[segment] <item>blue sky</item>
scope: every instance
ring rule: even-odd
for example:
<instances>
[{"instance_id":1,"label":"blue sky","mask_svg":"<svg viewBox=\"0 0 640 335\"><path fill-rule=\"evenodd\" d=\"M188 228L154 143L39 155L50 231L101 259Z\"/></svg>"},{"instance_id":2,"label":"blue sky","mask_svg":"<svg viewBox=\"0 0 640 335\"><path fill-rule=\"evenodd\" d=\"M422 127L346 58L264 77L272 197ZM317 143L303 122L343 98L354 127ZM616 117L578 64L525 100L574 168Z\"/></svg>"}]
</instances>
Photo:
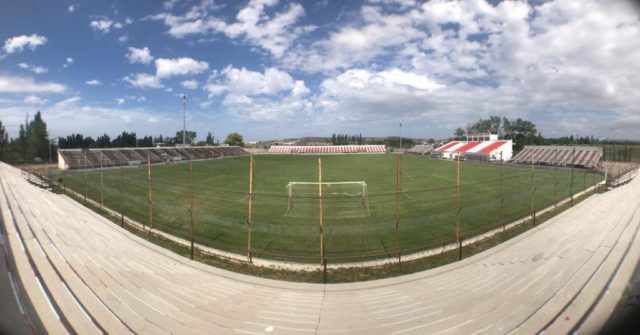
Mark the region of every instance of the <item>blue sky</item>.
<instances>
[{"instance_id":1,"label":"blue sky","mask_svg":"<svg viewBox=\"0 0 640 335\"><path fill-rule=\"evenodd\" d=\"M187 94L188 128L197 131L201 140L210 130L218 139L235 130L243 134L248 141L301 136L329 136L333 133L361 133L365 136L398 135L398 121L403 120L403 135L424 138L450 137L454 129L493 115L533 120L545 136L586 135L640 139L640 96L640 9L630 1L559 1L504 2L479 0L453 1L372 0L366 1L288 1L266 0L236 1L5 1L0 6L0 119L13 137L27 114L41 110L53 137L79 132L89 136L134 131L141 135L172 135L182 127L181 93Z\"/></svg>"}]
</instances>

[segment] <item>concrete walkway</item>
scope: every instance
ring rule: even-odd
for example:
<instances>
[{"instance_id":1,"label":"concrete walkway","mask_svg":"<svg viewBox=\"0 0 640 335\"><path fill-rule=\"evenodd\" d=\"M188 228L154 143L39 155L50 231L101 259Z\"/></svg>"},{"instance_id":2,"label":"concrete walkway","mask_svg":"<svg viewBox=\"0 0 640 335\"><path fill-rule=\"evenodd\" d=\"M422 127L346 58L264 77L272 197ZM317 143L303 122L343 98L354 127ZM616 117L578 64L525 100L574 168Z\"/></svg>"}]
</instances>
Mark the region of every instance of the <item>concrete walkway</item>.
<instances>
[{"instance_id":1,"label":"concrete walkway","mask_svg":"<svg viewBox=\"0 0 640 335\"><path fill-rule=\"evenodd\" d=\"M185 259L133 235L64 196L53 194L28 184L16 169L0 164L0 205L6 237L21 285L44 327L52 334L75 333L223 334L228 333L261 334L317 333L324 334L465 334L535 333L562 334L574 331L591 334L602 327L626 290L640 257L640 178L608 193L595 196L537 227L492 249L455 263L415 274L369 282L329 285L292 283L251 277L218 269Z\"/></svg>"}]
</instances>

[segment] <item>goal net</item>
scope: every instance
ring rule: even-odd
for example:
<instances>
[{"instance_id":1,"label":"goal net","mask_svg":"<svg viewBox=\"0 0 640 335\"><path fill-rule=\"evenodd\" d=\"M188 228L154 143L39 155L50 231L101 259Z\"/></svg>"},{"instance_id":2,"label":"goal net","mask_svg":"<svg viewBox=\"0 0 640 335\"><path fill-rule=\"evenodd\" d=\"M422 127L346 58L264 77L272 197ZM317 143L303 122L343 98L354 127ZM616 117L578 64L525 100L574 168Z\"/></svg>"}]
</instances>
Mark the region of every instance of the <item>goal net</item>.
<instances>
[{"instance_id":1,"label":"goal net","mask_svg":"<svg viewBox=\"0 0 640 335\"><path fill-rule=\"evenodd\" d=\"M286 216L299 217L315 217L319 214L320 194L322 194L323 216L326 218L348 218L369 217L369 205L366 182L362 181L348 181L346 182L289 182L286 186L288 197Z\"/></svg>"}]
</instances>

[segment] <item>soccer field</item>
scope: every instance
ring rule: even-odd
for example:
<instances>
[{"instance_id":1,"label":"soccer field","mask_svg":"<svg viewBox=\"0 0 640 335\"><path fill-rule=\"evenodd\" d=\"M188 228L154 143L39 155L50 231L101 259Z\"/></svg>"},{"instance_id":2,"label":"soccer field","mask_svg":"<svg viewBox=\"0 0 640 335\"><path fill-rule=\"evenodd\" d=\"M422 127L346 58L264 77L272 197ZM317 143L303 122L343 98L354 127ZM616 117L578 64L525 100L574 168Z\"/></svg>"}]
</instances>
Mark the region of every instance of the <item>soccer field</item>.
<instances>
[{"instance_id":1,"label":"soccer field","mask_svg":"<svg viewBox=\"0 0 640 335\"><path fill-rule=\"evenodd\" d=\"M322 159L322 182L339 182L362 181L366 183L366 199L362 193L362 184L323 185L324 243L325 255L330 258L367 256L382 257L395 253L396 209L396 154L376 155L329 155L325 156L265 155L255 156L253 209L252 214L252 248L254 255L275 258L298 257L297 261L317 261L320 253L319 204L316 184L293 189L293 198L289 198L286 186L291 182L314 182L318 180L318 158ZM399 246L406 253L456 241L456 162L431 159L419 156L403 155L401 159L399 206ZM194 234L196 242L224 250L246 254L248 225L249 156L193 162ZM500 226L500 168L498 164L482 164L474 162L461 162L460 225L463 239ZM151 182L153 226L188 240L190 216L189 163L177 163L169 165L153 165ZM600 181L601 176L575 169L571 186L571 168L535 167L535 208L540 209L554 204L555 199L563 199L575 193ZM105 206L119 212L121 208L121 169L68 172L62 176L67 186L99 202L104 198ZM530 214L532 175L530 166L503 165L503 215L505 224ZM125 215L142 223L149 221L148 174L146 166L122 169L122 185Z\"/></svg>"}]
</instances>

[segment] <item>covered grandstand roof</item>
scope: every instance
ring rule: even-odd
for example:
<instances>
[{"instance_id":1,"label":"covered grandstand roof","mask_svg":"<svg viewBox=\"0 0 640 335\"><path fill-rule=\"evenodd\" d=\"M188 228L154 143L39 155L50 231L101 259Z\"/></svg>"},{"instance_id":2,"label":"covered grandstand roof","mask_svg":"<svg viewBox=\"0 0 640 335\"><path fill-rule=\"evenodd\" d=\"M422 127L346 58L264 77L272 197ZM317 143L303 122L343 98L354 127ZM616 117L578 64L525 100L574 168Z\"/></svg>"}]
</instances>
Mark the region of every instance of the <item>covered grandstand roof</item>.
<instances>
[{"instance_id":1,"label":"covered grandstand roof","mask_svg":"<svg viewBox=\"0 0 640 335\"><path fill-rule=\"evenodd\" d=\"M268 153L283 154L334 154L357 153L386 153L386 145L339 145L335 146L271 146Z\"/></svg>"},{"instance_id":2,"label":"covered grandstand roof","mask_svg":"<svg viewBox=\"0 0 640 335\"><path fill-rule=\"evenodd\" d=\"M525 146L525 148L516 155L511 162L520 163L539 163L551 165L569 165L582 166L592 168L597 167L598 163L602 157L602 148L598 147L572 146Z\"/></svg>"},{"instance_id":3,"label":"covered grandstand roof","mask_svg":"<svg viewBox=\"0 0 640 335\"><path fill-rule=\"evenodd\" d=\"M419 144L421 145L416 145L407 151L408 153L419 154L423 155L426 154L430 153L433 149L433 145L431 144Z\"/></svg>"},{"instance_id":4,"label":"covered grandstand roof","mask_svg":"<svg viewBox=\"0 0 640 335\"><path fill-rule=\"evenodd\" d=\"M507 140L497 140L495 141L486 141L480 142L476 141L468 142L456 141L452 141L436 149L437 152L453 152L457 153L478 154L483 154L487 155L503 146L504 145L511 142Z\"/></svg>"}]
</instances>

